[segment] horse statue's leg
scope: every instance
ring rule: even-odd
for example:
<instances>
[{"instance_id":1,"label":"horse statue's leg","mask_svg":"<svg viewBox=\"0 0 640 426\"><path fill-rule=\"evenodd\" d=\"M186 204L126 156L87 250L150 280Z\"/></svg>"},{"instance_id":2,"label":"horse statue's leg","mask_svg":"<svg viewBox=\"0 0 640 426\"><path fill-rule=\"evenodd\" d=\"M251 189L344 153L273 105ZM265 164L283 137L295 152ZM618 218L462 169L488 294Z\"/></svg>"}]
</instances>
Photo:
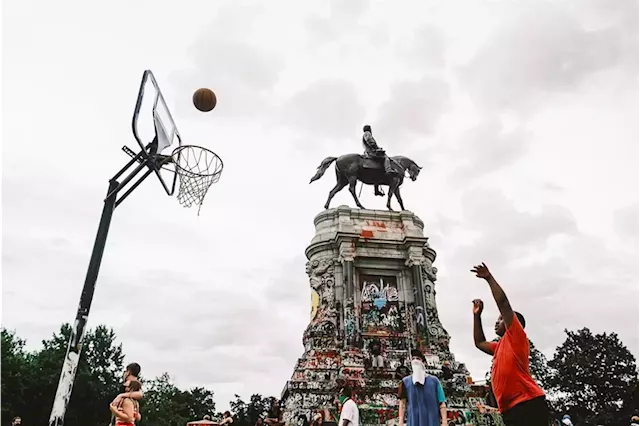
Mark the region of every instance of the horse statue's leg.
<instances>
[{"instance_id":1,"label":"horse statue's leg","mask_svg":"<svg viewBox=\"0 0 640 426\"><path fill-rule=\"evenodd\" d=\"M357 177L355 176L350 176L349 179L349 190L351 193L354 199L356 204L359 208L364 209L358 198L356 193L356 189Z\"/></svg>"},{"instance_id":2,"label":"horse statue's leg","mask_svg":"<svg viewBox=\"0 0 640 426\"><path fill-rule=\"evenodd\" d=\"M400 194L400 186L398 186L394 192L395 196L399 203L401 208L401 210L405 210L405 209L402 198Z\"/></svg>"},{"instance_id":3,"label":"horse statue's leg","mask_svg":"<svg viewBox=\"0 0 640 426\"><path fill-rule=\"evenodd\" d=\"M401 181L397 178L392 178L390 184L389 183L388 197L387 206L388 210L393 211L392 207L391 206L391 201L392 197L399 187Z\"/></svg>"},{"instance_id":4,"label":"horse statue's leg","mask_svg":"<svg viewBox=\"0 0 640 426\"><path fill-rule=\"evenodd\" d=\"M331 201L334 196L340 191L349 183L348 180L338 173L336 173L337 177L337 182L333 189L330 192L327 200L324 206L325 209L328 209Z\"/></svg>"}]
</instances>

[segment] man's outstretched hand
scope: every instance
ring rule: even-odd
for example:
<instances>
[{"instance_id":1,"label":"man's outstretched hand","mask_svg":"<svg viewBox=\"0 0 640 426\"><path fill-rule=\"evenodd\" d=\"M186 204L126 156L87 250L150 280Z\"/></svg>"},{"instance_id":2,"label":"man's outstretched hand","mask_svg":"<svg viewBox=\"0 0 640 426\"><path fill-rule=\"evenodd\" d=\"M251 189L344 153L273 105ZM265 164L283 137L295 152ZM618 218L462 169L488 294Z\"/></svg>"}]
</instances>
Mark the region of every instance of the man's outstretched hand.
<instances>
[{"instance_id":1,"label":"man's outstretched hand","mask_svg":"<svg viewBox=\"0 0 640 426\"><path fill-rule=\"evenodd\" d=\"M486 263L482 263L481 265L474 266L471 270L471 272L475 273L477 278L487 279L491 277L491 274L488 268L485 264Z\"/></svg>"},{"instance_id":2,"label":"man's outstretched hand","mask_svg":"<svg viewBox=\"0 0 640 426\"><path fill-rule=\"evenodd\" d=\"M479 299L475 299L474 301L473 299L473 314L475 315L479 315L482 313L483 309L483 301Z\"/></svg>"}]
</instances>

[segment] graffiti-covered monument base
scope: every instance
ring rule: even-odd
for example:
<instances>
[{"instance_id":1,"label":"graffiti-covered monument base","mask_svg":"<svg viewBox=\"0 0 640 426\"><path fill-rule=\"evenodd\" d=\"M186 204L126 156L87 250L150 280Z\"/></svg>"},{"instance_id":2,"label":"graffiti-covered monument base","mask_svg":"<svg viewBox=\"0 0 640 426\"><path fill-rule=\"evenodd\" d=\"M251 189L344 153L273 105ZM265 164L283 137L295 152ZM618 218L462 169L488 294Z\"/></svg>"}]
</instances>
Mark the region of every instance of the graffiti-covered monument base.
<instances>
[{"instance_id":1,"label":"graffiti-covered monument base","mask_svg":"<svg viewBox=\"0 0 640 426\"><path fill-rule=\"evenodd\" d=\"M449 424L493 424L498 421L491 415L479 415L472 407L482 401L482 391L469 384L469 374L464 364L457 362L449 349L450 337L438 318L435 296L436 269L433 265L436 255L424 235L424 222L413 213L366 210L342 206L321 212L314 220L316 234L306 250L308 261L306 268L311 288L311 319L303 337L304 352L282 394L285 421L287 425L299 424L304 416L309 420L313 411L328 408L335 414L336 380L341 378L353 387L360 410L361 424L372 425L397 423L398 403L397 394L399 381L396 369L402 364L410 366L409 351L417 347L426 355L428 371L441 379L447 395Z\"/></svg>"}]
</instances>

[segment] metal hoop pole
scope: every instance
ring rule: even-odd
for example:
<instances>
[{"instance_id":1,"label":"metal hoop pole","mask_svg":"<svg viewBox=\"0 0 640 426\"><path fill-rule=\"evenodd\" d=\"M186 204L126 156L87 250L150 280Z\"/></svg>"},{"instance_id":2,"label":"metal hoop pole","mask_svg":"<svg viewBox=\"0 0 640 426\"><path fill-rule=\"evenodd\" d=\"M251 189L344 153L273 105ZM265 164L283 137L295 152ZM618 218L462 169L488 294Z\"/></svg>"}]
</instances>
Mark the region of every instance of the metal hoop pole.
<instances>
[{"instance_id":1,"label":"metal hoop pole","mask_svg":"<svg viewBox=\"0 0 640 426\"><path fill-rule=\"evenodd\" d=\"M66 354L63 362L62 369L49 421L49 426L62 426L71 395L80 358L84 336L101 263L114 210L150 173L156 168L152 167L128 189L124 196L118 199L118 193L145 167L149 167L145 159L119 183L117 179L131 166L137 161L142 159L142 154L138 154L110 180L93 248L74 323L72 327Z\"/></svg>"},{"instance_id":2,"label":"metal hoop pole","mask_svg":"<svg viewBox=\"0 0 640 426\"><path fill-rule=\"evenodd\" d=\"M58 385L49 422L49 426L59 426L63 424L65 412L69 402L80 357L86 325L94 293L99 270L105 247L112 216L114 211L119 183L115 179L110 181L96 237L77 311L75 321L71 330L71 334Z\"/></svg>"}]
</instances>

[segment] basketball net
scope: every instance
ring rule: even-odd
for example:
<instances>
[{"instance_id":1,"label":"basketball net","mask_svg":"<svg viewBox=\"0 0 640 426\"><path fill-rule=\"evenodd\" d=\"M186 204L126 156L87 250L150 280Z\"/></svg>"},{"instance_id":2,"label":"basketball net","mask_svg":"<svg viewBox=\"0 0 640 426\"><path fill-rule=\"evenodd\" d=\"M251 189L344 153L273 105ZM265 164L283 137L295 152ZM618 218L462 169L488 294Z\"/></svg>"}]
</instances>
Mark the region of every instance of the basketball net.
<instances>
[{"instance_id":1,"label":"basketball net","mask_svg":"<svg viewBox=\"0 0 640 426\"><path fill-rule=\"evenodd\" d=\"M184 207L191 207L198 204L198 217L204 199L211 185L219 181L223 167L222 160L214 153L206 148L190 145L185 145L177 148L173 151L172 158L175 165L179 180L179 187L177 197L179 203Z\"/></svg>"}]
</instances>

